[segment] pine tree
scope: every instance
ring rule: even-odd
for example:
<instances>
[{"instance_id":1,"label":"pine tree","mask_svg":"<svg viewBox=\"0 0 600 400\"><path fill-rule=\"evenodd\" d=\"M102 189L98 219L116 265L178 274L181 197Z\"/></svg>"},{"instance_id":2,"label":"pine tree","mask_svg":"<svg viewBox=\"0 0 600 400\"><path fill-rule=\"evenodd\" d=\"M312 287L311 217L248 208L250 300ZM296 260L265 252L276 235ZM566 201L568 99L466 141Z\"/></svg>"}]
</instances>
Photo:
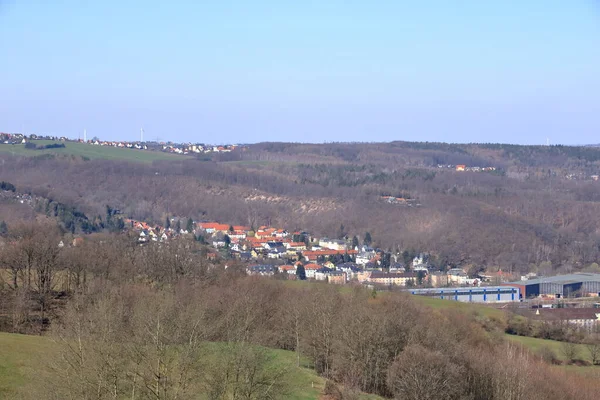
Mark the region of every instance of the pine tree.
<instances>
[{"instance_id":1,"label":"pine tree","mask_svg":"<svg viewBox=\"0 0 600 400\"><path fill-rule=\"evenodd\" d=\"M194 224L192 218L189 218L187 222L186 229L188 233L192 233L194 229Z\"/></svg>"},{"instance_id":2,"label":"pine tree","mask_svg":"<svg viewBox=\"0 0 600 400\"><path fill-rule=\"evenodd\" d=\"M165 229L170 229L171 225L171 221L169 216L167 216L165 220Z\"/></svg>"},{"instance_id":3,"label":"pine tree","mask_svg":"<svg viewBox=\"0 0 600 400\"><path fill-rule=\"evenodd\" d=\"M0 234L3 235L7 233L8 232L8 228L6 223L3 219L3 221L0 221Z\"/></svg>"},{"instance_id":4,"label":"pine tree","mask_svg":"<svg viewBox=\"0 0 600 400\"><path fill-rule=\"evenodd\" d=\"M345 228L343 224L342 223L339 228L338 239L344 239L345 235L346 237Z\"/></svg>"},{"instance_id":5,"label":"pine tree","mask_svg":"<svg viewBox=\"0 0 600 400\"><path fill-rule=\"evenodd\" d=\"M359 240L357 236L355 236L357 235L353 236L352 241L352 247L353 249L358 247L359 245Z\"/></svg>"},{"instance_id":6,"label":"pine tree","mask_svg":"<svg viewBox=\"0 0 600 400\"><path fill-rule=\"evenodd\" d=\"M300 264L297 268L296 271L296 275L299 280L306 280L306 274L304 266Z\"/></svg>"},{"instance_id":7,"label":"pine tree","mask_svg":"<svg viewBox=\"0 0 600 400\"><path fill-rule=\"evenodd\" d=\"M372 243L372 238L370 232L366 232L365 235L364 239L364 243L366 246L370 246Z\"/></svg>"},{"instance_id":8,"label":"pine tree","mask_svg":"<svg viewBox=\"0 0 600 400\"><path fill-rule=\"evenodd\" d=\"M181 221L182 220L178 219L176 225L175 230L179 233L181 230Z\"/></svg>"}]
</instances>

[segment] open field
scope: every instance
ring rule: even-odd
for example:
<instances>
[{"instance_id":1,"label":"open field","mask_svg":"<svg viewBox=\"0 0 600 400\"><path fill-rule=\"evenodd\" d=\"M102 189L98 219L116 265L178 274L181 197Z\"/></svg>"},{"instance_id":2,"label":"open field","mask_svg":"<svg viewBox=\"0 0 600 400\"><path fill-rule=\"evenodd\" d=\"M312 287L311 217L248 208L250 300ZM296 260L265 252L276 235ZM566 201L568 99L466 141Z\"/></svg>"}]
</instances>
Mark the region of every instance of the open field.
<instances>
[{"instance_id":1,"label":"open field","mask_svg":"<svg viewBox=\"0 0 600 400\"><path fill-rule=\"evenodd\" d=\"M496 319L503 322L506 318L506 315L504 311L484 304L468 303L450 300L446 300L425 296L413 295L413 299L419 303L439 310L448 309L453 309L468 313L472 313L484 317Z\"/></svg>"},{"instance_id":2,"label":"open field","mask_svg":"<svg viewBox=\"0 0 600 400\"><path fill-rule=\"evenodd\" d=\"M48 337L0 333L0 399L6 400L26 398L21 395L27 392L28 383L40 375L40 367L56 348L56 344ZM274 367L278 369L286 369L290 384L286 399L297 400L316 400L320 398L324 385L324 379L316 375L314 371L308 368L296 367L296 356L295 352L268 349L268 353L274 357ZM218 343L209 343L208 352L216 357L225 350L225 346ZM369 395L361 395L361 400L377 400L381 397Z\"/></svg>"},{"instance_id":3,"label":"open field","mask_svg":"<svg viewBox=\"0 0 600 400\"><path fill-rule=\"evenodd\" d=\"M187 156L172 154L156 151L139 150L104 146L97 146L75 142L65 142L65 148L58 148L38 150L33 150L27 149L21 144L14 145L8 144L0 144L0 152L13 154L19 156L36 156L48 154L75 156L92 159L121 160L150 163L156 160L172 160L177 159L181 160L181 157L188 158ZM63 142L58 142L42 140L32 142L39 146L57 143L60 144Z\"/></svg>"},{"instance_id":4,"label":"open field","mask_svg":"<svg viewBox=\"0 0 600 400\"><path fill-rule=\"evenodd\" d=\"M557 358L565 362L566 358L562 353L561 348L563 342L536 338L512 335L506 335L506 339L519 343L528 348L538 355L542 348L546 347L553 351ZM592 361L584 345L578 343L577 348L578 354L576 358L590 362Z\"/></svg>"},{"instance_id":5,"label":"open field","mask_svg":"<svg viewBox=\"0 0 600 400\"><path fill-rule=\"evenodd\" d=\"M18 399L20 390L27 387L27 383L37 375L36 369L41 363L45 355L52 352L53 343L49 339L38 336L34 336L0 333L0 399Z\"/></svg>"}]
</instances>

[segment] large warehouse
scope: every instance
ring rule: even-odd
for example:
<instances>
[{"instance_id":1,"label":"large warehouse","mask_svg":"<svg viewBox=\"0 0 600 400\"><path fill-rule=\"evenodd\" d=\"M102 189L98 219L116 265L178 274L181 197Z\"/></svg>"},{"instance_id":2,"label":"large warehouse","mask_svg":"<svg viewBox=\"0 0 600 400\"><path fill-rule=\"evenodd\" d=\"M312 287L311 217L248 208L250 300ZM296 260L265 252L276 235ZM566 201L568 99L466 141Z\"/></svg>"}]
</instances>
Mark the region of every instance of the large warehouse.
<instances>
[{"instance_id":1,"label":"large warehouse","mask_svg":"<svg viewBox=\"0 0 600 400\"><path fill-rule=\"evenodd\" d=\"M510 286L519 288L522 299L536 297L540 295L552 295L558 297L569 297L594 296L600 295L600 274L584 273L577 273L575 274L562 275L551 277L546 277L532 280L520 281L502 284L504 286Z\"/></svg>"},{"instance_id":2,"label":"large warehouse","mask_svg":"<svg viewBox=\"0 0 600 400\"><path fill-rule=\"evenodd\" d=\"M446 288L436 288L414 289L408 290L411 294L464 302L476 302L480 303L497 302L508 302L519 301L520 297L519 288L515 287L501 286L489 286L487 287L468 287Z\"/></svg>"}]
</instances>

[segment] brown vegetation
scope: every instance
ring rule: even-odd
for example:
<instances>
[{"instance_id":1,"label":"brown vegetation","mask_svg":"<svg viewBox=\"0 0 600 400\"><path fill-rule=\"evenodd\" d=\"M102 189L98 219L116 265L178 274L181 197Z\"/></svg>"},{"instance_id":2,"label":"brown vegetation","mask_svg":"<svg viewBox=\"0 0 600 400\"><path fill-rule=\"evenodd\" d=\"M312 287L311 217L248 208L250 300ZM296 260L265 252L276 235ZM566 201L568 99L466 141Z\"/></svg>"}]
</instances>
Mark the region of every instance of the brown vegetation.
<instances>
[{"instance_id":1,"label":"brown vegetation","mask_svg":"<svg viewBox=\"0 0 600 400\"><path fill-rule=\"evenodd\" d=\"M545 399L594 398L597 384L586 380L576 382L555 376L548 365L522 349L497 339L492 324L488 333L474 317L454 310L443 313L419 305L408 296L398 293L374 298L369 291L359 288L344 294L332 285L310 284L291 286L282 281L247 277L233 263L227 267L207 262L202 245L184 238L170 242L140 246L125 235L96 235L77 246L57 246L62 237L52 226L26 225L10 231L11 240L1 254L8 278L1 281L2 313L10 323L4 327L17 332L28 328L46 329L50 321L50 334L61 346L40 375L38 398L126 398L185 399L204 393L215 399L252 399L285 398L287 379L263 347L296 351L299 365L308 359L311 367L328 379L344 387L338 392L330 387L332 397L351 398L353 391L365 391L387 397L427 399L437 395L452 399ZM211 356L209 342L222 347L218 357ZM552 379L553 385L548 387L546 379ZM39 326L35 316L43 318Z\"/></svg>"},{"instance_id":2,"label":"brown vegetation","mask_svg":"<svg viewBox=\"0 0 600 400\"><path fill-rule=\"evenodd\" d=\"M598 171L600 149L487 145L453 145L412 143L307 145L271 143L252 146L246 151L214 161L182 160L156 162L150 166L117 161L49 158L12 158L6 154L0 173L21 191L28 191L80 208L92 221L104 216L106 205L122 210L126 215L142 220L162 222L167 214L255 226L271 223L291 230L306 229L320 235L335 236L341 223L351 235L371 231L376 245L384 248L432 252L440 266L461 263L499 267L506 271L527 271L533 269L546 273L554 269L573 270L587 268L600 257L600 236L596 228L600 222L600 190L597 182L568 180L563 178L568 171L584 175ZM460 173L435 166L450 163L499 167L502 173ZM413 207L384 203L378 200L382 194L411 197L422 206Z\"/></svg>"}]
</instances>

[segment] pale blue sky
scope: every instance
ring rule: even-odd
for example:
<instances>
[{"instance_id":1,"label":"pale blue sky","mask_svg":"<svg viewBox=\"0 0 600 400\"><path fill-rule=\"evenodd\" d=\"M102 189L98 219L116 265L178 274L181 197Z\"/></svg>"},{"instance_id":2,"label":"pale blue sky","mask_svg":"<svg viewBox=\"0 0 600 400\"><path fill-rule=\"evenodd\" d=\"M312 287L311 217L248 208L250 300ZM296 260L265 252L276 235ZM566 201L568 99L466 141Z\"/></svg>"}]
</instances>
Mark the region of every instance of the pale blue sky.
<instances>
[{"instance_id":1,"label":"pale blue sky","mask_svg":"<svg viewBox=\"0 0 600 400\"><path fill-rule=\"evenodd\" d=\"M554 143L600 143L600 1L594 0L320 0L310 1L258 0L170 1L0 0L0 131L55 134L76 137L86 128L89 134L109 139L136 139L141 125L150 139L210 142L427 140L431 141L545 143L547 136Z\"/></svg>"}]
</instances>

